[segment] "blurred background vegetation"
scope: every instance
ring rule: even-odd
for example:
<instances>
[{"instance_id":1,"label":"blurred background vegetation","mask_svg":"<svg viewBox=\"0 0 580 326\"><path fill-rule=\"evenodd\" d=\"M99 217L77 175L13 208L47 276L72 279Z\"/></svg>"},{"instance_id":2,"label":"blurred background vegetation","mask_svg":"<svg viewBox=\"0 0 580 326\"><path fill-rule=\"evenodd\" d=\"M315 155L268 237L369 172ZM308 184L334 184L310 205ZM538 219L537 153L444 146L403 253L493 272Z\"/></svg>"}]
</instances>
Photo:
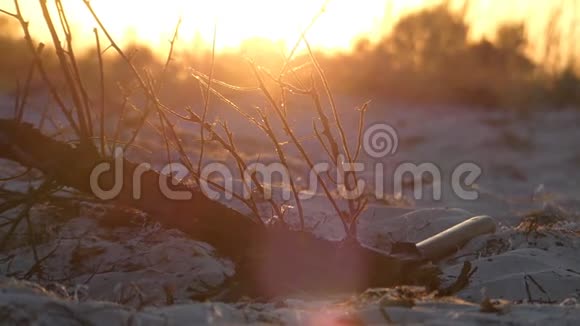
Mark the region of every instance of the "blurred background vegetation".
<instances>
[{"instance_id":1,"label":"blurred background vegetation","mask_svg":"<svg viewBox=\"0 0 580 326\"><path fill-rule=\"evenodd\" d=\"M346 63L341 70L329 70L330 80L338 81L349 91L364 91L407 102L475 105L485 107L527 108L541 106L577 106L580 100L580 83L577 66L573 56L562 56L560 42L569 42L560 36L557 29L546 30L548 42L545 51L545 60L536 63L527 51L530 45L525 23L505 23L499 27L493 40L483 38L477 41L470 41L468 37L470 29L463 12L454 12L446 4L412 13L402 18L395 26L391 35L375 46L364 40L359 42L353 55L327 59L327 64L335 64L342 60ZM569 57L568 62L563 62L552 57L562 58Z\"/></svg>"},{"instance_id":2,"label":"blurred background vegetation","mask_svg":"<svg viewBox=\"0 0 580 326\"><path fill-rule=\"evenodd\" d=\"M547 108L580 107L580 87L579 68L575 54L563 53L562 43L573 43L556 26L562 11L553 12L544 32L546 41L539 60L530 55L530 47L535 45L529 34L525 23L505 23L498 28L495 37L470 40L470 26L466 19L466 11L454 9L444 3L407 14L396 22L391 32L378 42L361 39L349 53L316 53L334 92L412 104L467 105L485 108L501 108L519 110ZM269 40L253 39L243 43L238 52L221 52L217 54L214 77L233 84L251 86L256 85L247 57L276 74L284 64L284 58L276 44ZM5 16L0 16L0 92L11 94L16 93L30 71L32 59L25 41L14 37L15 23ZM170 90L169 104L184 104L201 95L197 81L189 76L188 67L207 72L211 59L211 50L193 46L189 49L180 49L180 65L172 65L165 89ZM107 84L109 99L130 90L132 81L126 67L117 57L107 58L105 74L109 80L115 80L115 85ZM136 66L154 72L162 71L165 61L145 46L133 45L129 51ZM98 64L94 49L84 52L79 61L89 87L97 87ZM42 84L38 76L33 76L32 91ZM297 58L297 63L310 61L305 55ZM50 62L50 54L45 54L46 59ZM570 51L574 51L575 46L569 46Z\"/></svg>"}]
</instances>

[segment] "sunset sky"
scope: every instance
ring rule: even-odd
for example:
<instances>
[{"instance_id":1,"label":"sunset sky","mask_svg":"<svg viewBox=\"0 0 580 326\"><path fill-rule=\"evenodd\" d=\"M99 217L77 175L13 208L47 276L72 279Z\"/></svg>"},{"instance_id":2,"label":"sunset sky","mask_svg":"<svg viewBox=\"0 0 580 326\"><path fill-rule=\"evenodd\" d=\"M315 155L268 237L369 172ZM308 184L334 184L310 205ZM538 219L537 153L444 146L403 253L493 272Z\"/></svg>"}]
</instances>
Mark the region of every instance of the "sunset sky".
<instances>
[{"instance_id":1,"label":"sunset sky","mask_svg":"<svg viewBox=\"0 0 580 326\"><path fill-rule=\"evenodd\" d=\"M244 41L253 38L263 38L283 42L288 48L295 42L303 29L322 8L324 0L217 0L213 1L167 0L160 1L134 0L91 0L94 8L116 39L122 42L138 42L145 43L164 52L179 16L183 18L180 43L186 45L197 39L197 44L209 45L212 41L214 25L217 24L217 50L235 49ZM435 0L396 0L384 1L366 0L362 1L330 0L325 11L308 34L308 39L314 46L327 51L348 51L357 39L364 37L375 41L387 33L398 17L412 10L442 2ZM485 34L492 35L497 22L525 20L528 24L536 46L540 48L547 21L557 7L564 8L559 25L574 44L571 32L575 17L580 17L580 5L576 5L577 0L538 0L534 1L520 0L471 0L467 19L473 24L472 37L478 38ZM92 27L96 26L81 0L62 0L69 14L69 18L76 30L77 43L93 45ZM48 33L43 24L37 1L21 0L21 5L34 33L38 38L47 39ZM2 0L0 8L13 12L13 0ZM460 6L464 1L456 1L451 2Z\"/></svg>"}]
</instances>

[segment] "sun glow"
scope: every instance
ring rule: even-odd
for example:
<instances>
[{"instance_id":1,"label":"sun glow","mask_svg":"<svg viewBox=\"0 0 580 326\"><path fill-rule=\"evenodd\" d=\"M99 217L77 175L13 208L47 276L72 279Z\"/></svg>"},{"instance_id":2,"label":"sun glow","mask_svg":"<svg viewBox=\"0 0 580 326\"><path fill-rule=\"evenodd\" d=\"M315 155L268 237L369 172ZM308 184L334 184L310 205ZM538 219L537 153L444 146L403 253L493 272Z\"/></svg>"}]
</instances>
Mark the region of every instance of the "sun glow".
<instances>
[{"instance_id":1,"label":"sun glow","mask_svg":"<svg viewBox=\"0 0 580 326\"><path fill-rule=\"evenodd\" d=\"M329 52L349 51L360 38L376 41L389 32L391 28L402 15L417 9L442 2L442 0L367 0L363 1L339 0L91 0L91 5L117 42L121 44L142 43L161 53L166 51L177 21L182 18L179 41L181 49L190 50L198 47L207 48L212 45L214 26L217 30L216 47L218 51L236 50L248 40L261 39L280 45L287 51L295 44L303 30L324 7L324 11L306 35L308 40L315 48ZM505 1L471 0L466 18L471 22L473 38L492 33L498 22L524 20L530 25L529 35L542 35L545 24L556 2L546 0L531 2L520 0ZM90 47L94 45L93 28L97 26L82 0L61 0L74 30L76 46ZM45 43L50 40L37 2L32 0L19 0L34 36ZM562 0L571 3L564 6L565 12L577 12L580 7L575 5L575 0ZM12 1L3 0L0 8L13 12ZM459 7L464 1L451 1ZM47 2L54 7L54 1ZM55 21L58 16L54 10Z\"/></svg>"},{"instance_id":2,"label":"sun glow","mask_svg":"<svg viewBox=\"0 0 580 326\"><path fill-rule=\"evenodd\" d=\"M216 44L217 50L236 49L246 41L253 39L263 39L282 44L288 47L295 43L306 26L325 8L308 34L309 41L318 48L329 50L342 49L349 49L358 37L379 38L385 9L384 1L369 1L362 5L354 1L336 0L327 2L323 0L266 1L262 0L247 0L243 1L231 0L194 1L178 0L149 1L137 0L92 0L91 4L100 18L111 33L120 43L138 42L150 45L154 48L165 48L174 31L177 22L181 17L180 40L182 44L209 46L212 42L214 26L217 30ZM96 24L81 0L63 0L63 5L69 15L68 19L74 27L77 42L85 42L89 45L93 42L92 29ZM44 38L49 36L42 23L42 17L37 3L30 1L20 1L34 35Z\"/></svg>"}]
</instances>

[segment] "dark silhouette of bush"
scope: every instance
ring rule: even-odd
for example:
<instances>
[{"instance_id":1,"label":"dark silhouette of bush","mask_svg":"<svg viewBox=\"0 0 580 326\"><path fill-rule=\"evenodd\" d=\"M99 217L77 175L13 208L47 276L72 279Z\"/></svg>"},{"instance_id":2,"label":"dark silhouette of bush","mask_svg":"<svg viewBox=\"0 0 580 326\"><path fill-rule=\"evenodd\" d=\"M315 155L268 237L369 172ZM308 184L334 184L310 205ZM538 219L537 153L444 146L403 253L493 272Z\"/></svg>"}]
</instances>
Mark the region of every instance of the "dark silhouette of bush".
<instances>
[{"instance_id":1,"label":"dark silhouette of bush","mask_svg":"<svg viewBox=\"0 0 580 326\"><path fill-rule=\"evenodd\" d=\"M334 87L349 92L365 93L370 96L381 96L387 99L414 103L463 104L494 108L505 107L519 109L537 105L570 105L579 103L577 98L578 78L573 69L569 69L554 82L539 64L534 63L525 52L529 44L526 35L526 26L522 23L512 23L499 26L493 42L484 38L478 41L470 41L468 37L470 29L462 14L452 11L446 3L404 16L395 26L391 34L374 45L367 40L360 41L351 55L327 56L323 61ZM330 67L342 67L337 70ZM539 94L544 98L538 99Z\"/></svg>"},{"instance_id":2,"label":"dark silhouette of bush","mask_svg":"<svg viewBox=\"0 0 580 326\"><path fill-rule=\"evenodd\" d=\"M14 89L18 79L22 82L25 77L25 73L32 61L32 58L26 43L21 39L8 35L14 31L17 31L9 19L0 14L0 91L9 91Z\"/></svg>"},{"instance_id":3,"label":"dark silhouette of bush","mask_svg":"<svg viewBox=\"0 0 580 326\"><path fill-rule=\"evenodd\" d=\"M552 102L556 104L559 107L563 107L578 106L580 103L580 79L578 75L575 71L573 65L568 65L561 73L557 75L550 93Z\"/></svg>"}]
</instances>

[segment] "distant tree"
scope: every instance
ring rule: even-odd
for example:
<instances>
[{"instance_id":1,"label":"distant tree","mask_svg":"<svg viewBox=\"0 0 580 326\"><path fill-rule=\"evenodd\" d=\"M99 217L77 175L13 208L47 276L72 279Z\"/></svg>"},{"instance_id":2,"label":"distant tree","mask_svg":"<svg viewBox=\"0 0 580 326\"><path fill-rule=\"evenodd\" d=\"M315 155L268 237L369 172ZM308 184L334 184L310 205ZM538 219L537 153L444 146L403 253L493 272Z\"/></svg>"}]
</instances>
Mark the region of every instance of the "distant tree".
<instances>
[{"instance_id":1,"label":"distant tree","mask_svg":"<svg viewBox=\"0 0 580 326\"><path fill-rule=\"evenodd\" d=\"M510 71L514 75L522 76L531 73L535 66L531 60L526 56L525 51L528 45L528 42L525 25L522 23L508 23L500 26L496 33L496 65L501 69L505 71Z\"/></svg>"},{"instance_id":2,"label":"distant tree","mask_svg":"<svg viewBox=\"0 0 580 326\"><path fill-rule=\"evenodd\" d=\"M499 27L496 33L496 43L499 48L517 53L523 52L528 44L528 38L527 40L525 25L522 23L518 23L516 24L504 24Z\"/></svg>"},{"instance_id":3,"label":"distant tree","mask_svg":"<svg viewBox=\"0 0 580 326\"><path fill-rule=\"evenodd\" d=\"M448 6L444 4L408 15L399 21L394 28L392 35L387 41L394 56L400 60L403 65L416 69L420 68L424 69L426 64L439 63L445 62L451 57L462 51L466 47L469 28L462 16L454 13Z\"/></svg>"}]
</instances>

